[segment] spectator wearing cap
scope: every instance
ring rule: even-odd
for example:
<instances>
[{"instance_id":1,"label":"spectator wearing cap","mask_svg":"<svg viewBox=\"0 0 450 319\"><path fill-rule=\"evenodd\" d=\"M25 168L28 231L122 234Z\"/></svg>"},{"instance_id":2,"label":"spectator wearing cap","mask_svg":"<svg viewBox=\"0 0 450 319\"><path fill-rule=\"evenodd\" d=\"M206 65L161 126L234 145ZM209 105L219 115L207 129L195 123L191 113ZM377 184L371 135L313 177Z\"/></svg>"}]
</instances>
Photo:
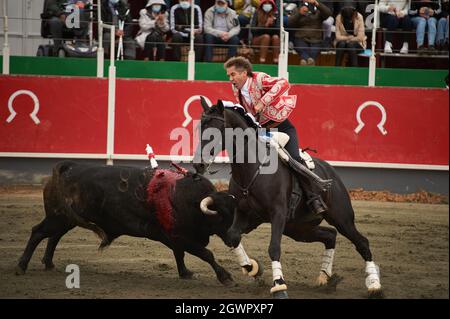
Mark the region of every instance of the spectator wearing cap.
<instances>
[{"instance_id":1,"label":"spectator wearing cap","mask_svg":"<svg viewBox=\"0 0 450 319\"><path fill-rule=\"evenodd\" d=\"M320 2L316 0L307 0L301 2L297 12L288 18L288 24L289 28L296 28L294 40L294 48L300 56L300 65L314 65L323 41L322 28L322 23L332 14L330 9Z\"/></svg>"},{"instance_id":2,"label":"spectator wearing cap","mask_svg":"<svg viewBox=\"0 0 450 319\"><path fill-rule=\"evenodd\" d=\"M205 41L206 45L205 50L205 62L209 62L212 61L213 53L213 45L218 44L223 45L225 44L229 46L228 53L228 58L236 56L237 52L237 48L240 42L240 40L238 36L240 31L240 27L237 15L235 11L229 8L227 0L216 0L215 5L211 7L206 11L205 16L204 28L205 32Z\"/></svg>"},{"instance_id":3,"label":"spectator wearing cap","mask_svg":"<svg viewBox=\"0 0 450 319\"><path fill-rule=\"evenodd\" d=\"M165 36L169 29L168 18L166 10L166 3L162 0L149 0L145 8L140 11L139 25L140 29L135 39L138 44L144 51L144 60L165 60Z\"/></svg>"},{"instance_id":4,"label":"spectator wearing cap","mask_svg":"<svg viewBox=\"0 0 450 319\"><path fill-rule=\"evenodd\" d=\"M190 42L191 28L191 12L192 0L179 0L179 3L171 7L170 14L170 28L172 32L172 38L173 56L176 61L181 61L181 45ZM202 43L203 45L203 17L201 9L198 5L194 5L194 48L196 57L196 61L201 61L203 50Z\"/></svg>"},{"instance_id":5,"label":"spectator wearing cap","mask_svg":"<svg viewBox=\"0 0 450 319\"><path fill-rule=\"evenodd\" d=\"M397 36L403 43L400 53L403 54L407 54L409 47L407 39L408 32L412 31L413 27L410 17L408 15L410 4L410 0L381 0L379 4L379 8L381 24L382 28L387 28L385 45L384 46L384 53L393 53L393 34L397 28L401 28L403 32L398 34Z\"/></svg>"},{"instance_id":6,"label":"spectator wearing cap","mask_svg":"<svg viewBox=\"0 0 450 319\"><path fill-rule=\"evenodd\" d=\"M336 50L336 66L341 66L343 55L348 52L350 65L354 67L358 66L357 55L363 51L366 47L366 37L363 16L353 7L343 7L336 18L336 38L335 42Z\"/></svg>"},{"instance_id":7,"label":"spectator wearing cap","mask_svg":"<svg viewBox=\"0 0 450 319\"><path fill-rule=\"evenodd\" d=\"M254 15L252 22L253 45L260 47L260 55L259 62L265 64L269 47L273 47L273 62L278 64L278 59L280 47L280 40L279 36L280 30L280 20L278 16L278 11L274 0L262 0L260 5Z\"/></svg>"}]
</instances>

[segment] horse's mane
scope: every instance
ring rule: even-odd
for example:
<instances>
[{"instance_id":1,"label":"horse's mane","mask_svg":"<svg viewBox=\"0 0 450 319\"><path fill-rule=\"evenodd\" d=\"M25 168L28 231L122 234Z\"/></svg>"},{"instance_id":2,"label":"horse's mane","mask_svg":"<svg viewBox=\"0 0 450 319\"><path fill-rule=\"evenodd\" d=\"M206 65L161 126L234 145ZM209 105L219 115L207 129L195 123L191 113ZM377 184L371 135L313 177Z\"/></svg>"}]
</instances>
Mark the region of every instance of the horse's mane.
<instances>
[{"instance_id":1,"label":"horse's mane","mask_svg":"<svg viewBox=\"0 0 450 319\"><path fill-rule=\"evenodd\" d=\"M261 126L252 115L245 110L242 106L238 105L236 105L229 107L225 107L225 110L229 110L236 115L243 119L248 126L255 129L255 130L262 127Z\"/></svg>"}]
</instances>

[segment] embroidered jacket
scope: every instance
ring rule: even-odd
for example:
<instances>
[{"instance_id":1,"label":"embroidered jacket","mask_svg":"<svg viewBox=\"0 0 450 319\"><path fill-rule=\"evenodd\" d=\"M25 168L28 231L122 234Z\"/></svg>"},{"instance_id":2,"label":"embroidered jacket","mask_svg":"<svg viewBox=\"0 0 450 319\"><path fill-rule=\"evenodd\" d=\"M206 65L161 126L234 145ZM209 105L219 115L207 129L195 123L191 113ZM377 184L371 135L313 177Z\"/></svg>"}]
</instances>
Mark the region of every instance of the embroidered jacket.
<instances>
[{"instance_id":1,"label":"embroidered jacket","mask_svg":"<svg viewBox=\"0 0 450 319\"><path fill-rule=\"evenodd\" d=\"M287 119L296 105L297 95L288 95L288 92L290 85L286 79L273 77L261 72L253 72L253 77L251 77L248 88L251 101L251 104L248 103L240 91L233 86L234 95L239 103L244 106L248 113L256 115L255 106L260 101L265 105L259 119L259 123L263 125L270 121L272 121L280 123Z\"/></svg>"}]
</instances>

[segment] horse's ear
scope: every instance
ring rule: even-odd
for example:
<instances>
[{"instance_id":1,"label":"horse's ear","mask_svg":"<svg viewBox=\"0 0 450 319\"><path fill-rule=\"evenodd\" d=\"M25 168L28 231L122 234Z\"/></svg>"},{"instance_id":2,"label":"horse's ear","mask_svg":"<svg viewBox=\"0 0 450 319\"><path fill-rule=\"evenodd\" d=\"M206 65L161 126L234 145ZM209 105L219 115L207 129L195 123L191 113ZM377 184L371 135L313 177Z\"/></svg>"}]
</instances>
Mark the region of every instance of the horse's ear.
<instances>
[{"instance_id":1,"label":"horse's ear","mask_svg":"<svg viewBox=\"0 0 450 319\"><path fill-rule=\"evenodd\" d=\"M223 103L222 100L218 100L217 104L217 108L220 113L223 113L224 112L224 108L225 108Z\"/></svg>"},{"instance_id":2,"label":"horse's ear","mask_svg":"<svg viewBox=\"0 0 450 319\"><path fill-rule=\"evenodd\" d=\"M202 96L200 98L201 101L201 105L204 111L206 112L210 108L207 102L206 103L206 99Z\"/></svg>"}]
</instances>

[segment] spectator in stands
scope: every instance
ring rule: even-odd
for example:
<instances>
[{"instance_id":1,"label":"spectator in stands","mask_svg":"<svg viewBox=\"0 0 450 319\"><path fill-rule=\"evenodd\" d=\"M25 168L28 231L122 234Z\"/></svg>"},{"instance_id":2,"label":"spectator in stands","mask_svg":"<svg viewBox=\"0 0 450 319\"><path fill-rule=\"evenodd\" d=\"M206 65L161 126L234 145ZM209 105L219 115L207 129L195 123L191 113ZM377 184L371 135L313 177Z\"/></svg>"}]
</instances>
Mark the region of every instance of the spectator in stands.
<instances>
[{"instance_id":1,"label":"spectator in stands","mask_svg":"<svg viewBox=\"0 0 450 319\"><path fill-rule=\"evenodd\" d=\"M335 5L336 1L322 1L323 4L329 8L332 13L328 18L324 20L322 24L323 32L323 47L326 48L331 48L332 46L332 39L333 33L335 30L335 18L337 14L335 14Z\"/></svg>"},{"instance_id":2,"label":"spectator in stands","mask_svg":"<svg viewBox=\"0 0 450 319\"><path fill-rule=\"evenodd\" d=\"M315 61L322 46L323 37L322 32L322 23L332 14L330 9L317 0L306 0L301 3L297 11L294 15L289 17L288 24L289 28L295 28L299 29L295 33L294 44L296 50L300 57L300 65L315 65Z\"/></svg>"},{"instance_id":3,"label":"spectator in stands","mask_svg":"<svg viewBox=\"0 0 450 319\"><path fill-rule=\"evenodd\" d=\"M82 40L87 38L89 22L88 24L89 15L84 9L84 8L88 1L86 0L81 1L75 0L48 0L45 7L45 12L41 15L42 19L46 22L49 32L53 39L55 48L54 52L57 54L60 47L62 47L63 39L74 38L77 40ZM66 16L72 12L74 6L77 7L80 13L80 28L69 29L66 25Z\"/></svg>"},{"instance_id":4,"label":"spectator in stands","mask_svg":"<svg viewBox=\"0 0 450 319\"><path fill-rule=\"evenodd\" d=\"M102 0L101 7L101 18L104 23L115 25L115 35L117 39L122 37L124 50L123 53L125 59L136 59L136 43L132 36L133 26L128 3L126 0ZM103 29L103 44L105 52L105 55L109 56L110 44L110 30L105 28ZM118 23L124 21L124 27L122 31Z\"/></svg>"},{"instance_id":5,"label":"spectator in stands","mask_svg":"<svg viewBox=\"0 0 450 319\"><path fill-rule=\"evenodd\" d=\"M418 54L426 54L424 53L434 54L436 51L435 47L435 43L437 28L436 30L437 21L435 15L440 14L440 6L438 1L434 0L415 0L417 1L412 1L410 13L412 17L412 21L416 30L416 38L418 50ZM424 46L425 31L428 27L428 51Z\"/></svg>"},{"instance_id":6,"label":"spectator in stands","mask_svg":"<svg viewBox=\"0 0 450 319\"><path fill-rule=\"evenodd\" d=\"M278 64L278 59L280 48L280 36L279 38L280 30L280 20L277 13L278 12L274 0L262 0L260 6L254 14L252 25L253 43L255 46L259 46L260 52L259 62L265 64L269 47L273 47L273 62Z\"/></svg>"},{"instance_id":7,"label":"spectator in stands","mask_svg":"<svg viewBox=\"0 0 450 319\"><path fill-rule=\"evenodd\" d=\"M381 27L388 29L385 35L386 40L384 47L384 53L393 53L393 34L399 26L404 32L398 34L397 36L403 44L400 50L400 54L407 54L409 49L409 45L407 40L408 36L408 32L412 32L413 26L410 18L408 15L410 3L410 0L380 0L379 7Z\"/></svg>"},{"instance_id":8,"label":"spectator in stands","mask_svg":"<svg viewBox=\"0 0 450 319\"><path fill-rule=\"evenodd\" d=\"M190 43L191 23L191 10L192 0L179 0L178 4L172 6L170 13L170 28L172 32L172 38L173 56L176 61L181 61L181 44ZM195 14L194 17L194 48L196 57L196 61L201 61L203 50L202 43L203 45L203 17L201 9L198 5L194 5Z\"/></svg>"},{"instance_id":9,"label":"spectator in stands","mask_svg":"<svg viewBox=\"0 0 450 319\"><path fill-rule=\"evenodd\" d=\"M441 3L441 13L437 16L438 21L437 30L436 42L437 48L441 51L448 51L449 49L449 16L448 12L449 6L449 0L442 0Z\"/></svg>"},{"instance_id":10,"label":"spectator in stands","mask_svg":"<svg viewBox=\"0 0 450 319\"><path fill-rule=\"evenodd\" d=\"M252 16L256 10L259 6L261 0L233 0L233 7L238 15L239 22L241 27L241 31L239 37L242 42L247 43L249 36L249 31L247 27L250 25Z\"/></svg>"},{"instance_id":11,"label":"spectator in stands","mask_svg":"<svg viewBox=\"0 0 450 319\"><path fill-rule=\"evenodd\" d=\"M238 17L235 11L229 8L227 0L216 0L215 5L209 8L205 14L205 40L206 44L205 53L205 61L208 62L212 61L213 55L213 49L212 45L217 44L225 44L229 46L228 53L228 59L237 55L237 47L240 42L239 36L240 28Z\"/></svg>"},{"instance_id":12,"label":"spectator in stands","mask_svg":"<svg viewBox=\"0 0 450 319\"><path fill-rule=\"evenodd\" d=\"M165 52L166 48L165 43L165 34L169 31L169 27L166 3L162 0L149 0L147 3L145 8L140 11L139 23L140 29L135 39L137 43L143 51L144 56L144 60L165 60Z\"/></svg>"},{"instance_id":13,"label":"spectator in stands","mask_svg":"<svg viewBox=\"0 0 450 319\"><path fill-rule=\"evenodd\" d=\"M363 16L354 7L348 6L350 7L343 7L336 18L336 66L341 66L343 57L345 53L348 53L350 66L357 67L358 65L357 55L362 52L366 47L366 37Z\"/></svg>"}]
</instances>

